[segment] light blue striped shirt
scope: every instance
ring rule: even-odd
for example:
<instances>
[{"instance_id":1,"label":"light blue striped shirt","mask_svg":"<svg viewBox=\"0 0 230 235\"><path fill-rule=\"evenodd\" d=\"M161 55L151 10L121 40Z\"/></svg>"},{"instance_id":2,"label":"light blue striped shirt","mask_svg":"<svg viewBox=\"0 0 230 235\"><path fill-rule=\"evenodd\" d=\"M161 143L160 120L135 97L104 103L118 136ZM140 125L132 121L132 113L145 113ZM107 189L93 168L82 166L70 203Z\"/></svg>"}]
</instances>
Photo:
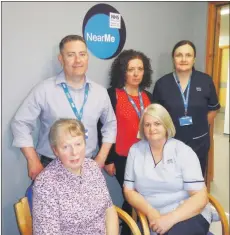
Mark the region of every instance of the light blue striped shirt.
<instances>
[{"instance_id":1,"label":"light blue striped shirt","mask_svg":"<svg viewBox=\"0 0 230 235\"><path fill-rule=\"evenodd\" d=\"M40 119L40 125L38 138L38 142L36 148L37 153L54 159L55 157L49 143L48 136L50 128L55 121L61 118L76 118L76 117L69 103L61 85L62 82L66 82L64 72L62 72L56 76L52 77L41 82L36 86L32 90L28 96L24 101L12 121L11 126L14 138L13 141L13 146L18 147L34 147L34 141L32 135L33 131L37 128L37 119ZM97 134L97 125L99 118L103 124L102 131L103 140L102 138L102 143L114 143L116 139L117 128L117 124L115 115L106 89L100 85L90 80L86 76L86 81L83 87L79 89L75 89L69 86L68 87L69 91L76 106L77 110L80 110L84 99L84 88L86 83L89 83L89 91L87 101L84 107L82 121L85 127L88 131L88 139L86 139L86 156L91 157L97 155L97 145L98 141Z\"/></svg>"}]
</instances>

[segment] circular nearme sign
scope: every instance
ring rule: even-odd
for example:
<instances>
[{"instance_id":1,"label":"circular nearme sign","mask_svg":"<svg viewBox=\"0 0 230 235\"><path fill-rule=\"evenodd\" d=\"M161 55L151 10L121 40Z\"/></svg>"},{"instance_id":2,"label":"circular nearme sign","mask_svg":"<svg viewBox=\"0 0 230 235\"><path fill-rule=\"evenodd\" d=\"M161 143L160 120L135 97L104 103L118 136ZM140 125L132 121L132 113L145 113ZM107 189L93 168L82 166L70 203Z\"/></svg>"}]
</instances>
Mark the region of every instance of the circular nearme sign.
<instances>
[{"instance_id":1,"label":"circular nearme sign","mask_svg":"<svg viewBox=\"0 0 230 235\"><path fill-rule=\"evenodd\" d=\"M95 57L102 59L110 59L116 56L120 53L124 46L126 38L126 33L125 24L123 19L119 12L113 7L107 4L97 4L90 9L85 16L83 23L82 32L83 30L83 36L86 42L88 48Z\"/></svg>"}]
</instances>

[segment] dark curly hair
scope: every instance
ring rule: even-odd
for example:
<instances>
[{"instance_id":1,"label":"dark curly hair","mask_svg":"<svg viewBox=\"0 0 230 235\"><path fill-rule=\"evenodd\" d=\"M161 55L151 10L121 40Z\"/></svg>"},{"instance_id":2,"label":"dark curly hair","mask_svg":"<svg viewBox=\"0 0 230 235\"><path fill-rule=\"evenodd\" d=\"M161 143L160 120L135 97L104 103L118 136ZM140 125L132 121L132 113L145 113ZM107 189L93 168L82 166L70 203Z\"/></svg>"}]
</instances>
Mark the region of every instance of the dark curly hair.
<instances>
[{"instance_id":1,"label":"dark curly hair","mask_svg":"<svg viewBox=\"0 0 230 235\"><path fill-rule=\"evenodd\" d=\"M139 86L141 90L150 87L150 86L152 82L151 78L152 72L153 72L151 67L150 60L144 53L130 49L131 50L125 50L123 51L116 57L111 66L110 73L109 72L110 78L110 83L111 87L116 88L123 88L125 85L125 79L127 71L128 63L130 60L134 59L138 59L142 60L144 67L144 73L142 81Z\"/></svg>"}]
</instances>

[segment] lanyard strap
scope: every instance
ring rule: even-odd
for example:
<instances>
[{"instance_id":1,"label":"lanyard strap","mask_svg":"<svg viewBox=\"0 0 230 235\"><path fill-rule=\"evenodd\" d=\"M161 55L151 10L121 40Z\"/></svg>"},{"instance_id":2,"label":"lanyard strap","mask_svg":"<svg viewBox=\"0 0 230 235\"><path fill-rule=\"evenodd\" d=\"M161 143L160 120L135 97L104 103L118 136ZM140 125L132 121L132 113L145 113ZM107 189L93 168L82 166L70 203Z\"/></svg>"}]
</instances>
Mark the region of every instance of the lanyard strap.
<instances>
[{"instance_id":1,"label":"lanyard strap","mask_svg":"<svg viewBox=\"0 0 230 235\"><path fill-rule=\"evenodd\" d=\"M74 102L73 101L73 100L69 92L69 90L66 83L61 83L63 89L67 98L72 109L76 117L79 121L81 121L83 114L83 112L84 106L86 102L88 97L89 85L90 84L86 83L84 95L84 100L81 108L79 114L78 112Z\"/></svg>"},{"instance_id":2,"label":"lanyard strap","mask_svg":"<svg viewBox=\"0 0 230 235\"><path fill-rule=\"evenodd\" d=\"M140 112L138 109L134 101L133 100L128 94L125 87L123 89L127 95L128 97L128 99L131 104L135 110L140 120L141 116L142 112L143 114L144 108L143 100L142 98L140 88L138 92L138 93L140 105Z\"/></svg>"},{"instance_id":3,"label":"lanyard strap","mask_svg":"<svg viewBox=\"0 0 230 235\"><path fill-rule=\"evenodd\" d=\"M187 115L188 109L189 96L190 90L191 76L190 78L187 86L187 90L186 99L185 97L181 86L178 78L176 74L177 73L173 73L174 77L176 81L177 86L178 86L181 93L181 94L183 101L185 113L185 117Z\"/></svg>"}]
</instances>

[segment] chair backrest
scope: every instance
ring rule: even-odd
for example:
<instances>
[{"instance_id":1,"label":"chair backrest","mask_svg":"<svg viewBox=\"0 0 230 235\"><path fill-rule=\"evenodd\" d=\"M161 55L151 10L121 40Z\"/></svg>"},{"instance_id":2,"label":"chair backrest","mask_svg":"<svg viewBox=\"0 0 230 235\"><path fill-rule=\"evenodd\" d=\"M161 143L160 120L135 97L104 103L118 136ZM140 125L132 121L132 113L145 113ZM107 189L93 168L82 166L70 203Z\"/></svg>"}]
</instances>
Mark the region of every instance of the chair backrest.
<instances>
[{"instance_id":1,"label":"chair backrest","mask_svg":"<svg viewBox=\"0 0 230 235\"><path fill-rule=\"evenodd\" d=\"M229 235L229 227L228 220L227 218L224 210L220 203L215 199L212 195L208 194L209 200L210 203L214 206L217 211L220 218L221 223L222 227L222 235ZM146 216L141 213L140 211L135 211L137 210L133 209L132 214L132 216L135 222L137 221L137 216L139 217L143 231L144 235L150 235L150 231L148 226L148 222Z\"/></svg>"},{"instance_id":2,"label":"chair backrest","mask_svg":"<svg viewBox=\"0 0 230 235\"><path fill-rule=\"evenodd\" d=\"M14 205L15 209L18 226L20 231L21 235L32 235L32 219L29 206L27 197L23 197L23 198L18 201L20 202L18 202Z\"/></svg>"},{"instance_id":3,"label":"chair backrest","mask_svg":"<svg viewBox=\"0 0 230 235\"><path fill-rule=\"evenodd\" d=\"M136 223L129 214L120 208L116 206L115 207L115 208L118 214L118 217L126 223L129 227L133 235L141 235L141 233Z\"/></svg>"}]
</instances>

